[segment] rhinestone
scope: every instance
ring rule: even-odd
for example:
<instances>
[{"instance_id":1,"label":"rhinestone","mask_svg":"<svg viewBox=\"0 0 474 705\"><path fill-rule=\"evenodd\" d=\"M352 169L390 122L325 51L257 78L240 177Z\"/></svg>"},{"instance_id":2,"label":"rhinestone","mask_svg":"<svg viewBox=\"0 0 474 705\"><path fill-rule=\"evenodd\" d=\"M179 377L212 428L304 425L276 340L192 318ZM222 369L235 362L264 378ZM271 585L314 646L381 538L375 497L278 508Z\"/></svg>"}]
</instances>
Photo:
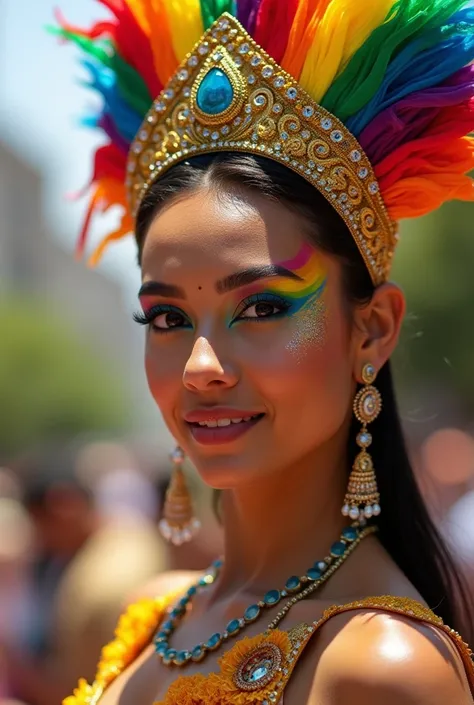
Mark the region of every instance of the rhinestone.
<instances>
[{"instance_id":1,"label":"rhinestone","mask_svg":"<svg viewBox=\"0 0 474 705\"><path fill-rule=\"evenodd\" d=\"M155 110L158 112L162 112L164 111L166 107L164 103L161 101L159 101L159 102L155 104Z\"/></svg>"},{"instance_id":2,"label":"rhinestone","mask_svg":"<svg viewBox=\"0 0 474 705\"><path fill-rule=\"evenodd\" d=\"M251 106L248 104L247 104L244 109L247 114L250 114L252 110Z\"/></svg>"},{"instance_id":3,"label":"rhinestone","mask_svg":"<svg viewBox=\"0 0 474 705\"><path fill-rule=\"evenodd\" d=\"M265 78L269 78L273 73L273 69L272 67L267 65L262 70L262 76Z\"/></svg>"},{"instance_id":4,"label":"rhinestone","mask_svg":"<svg viewBox=\"0 0 474 705\"><path fill-rule=\"evenodd\" d=\"M371 182L368 187L369 192L373 195L375 195L377 192L378 194L379 188L377 182Z\"/></svg>"},{"instance_id":5,"label":"rhinestone","mask_svg":"<svg viewBox=\"0 0 474 705\"><path fill-rule=\"evenodd\" d=\"M297 129L297 123L295 122L291 122L289 125L289 127L292 131L296 131Z\"/></svg>"},{"instance_id":6,"label":"rhinestone","mask_svg":"<svg viewBox=\"0 0 474 705\"><path fill-rule=\"evenodd\" d=\"M214 140L217 140L219 138L219 134L218 132L214 132L211 134L211 138Z\"/></svg>"},{"instance_id":7,"label":"rhinestone","mask_svg":"<svg viewBox=\"0 0 474 705\"><path fill-rule=\"evenodd\" d=\"M256 79L255 75L251 74L250 74L247 79L248 83L252 85L253 84L255 83Z\"/></svg>"},{"instance_id":8,"label":"rhinestone","mask_svg":"<svg viewBox=\"0 0 474 705\"><path fill-rule=\"evenodd\" d=\"M326 152L326 148L322 145L320 145L319 147L318 145L317 152L320 154L324 154Z\"/></svg>"},{"instance_id":9,"label":"rhinestone","mask_svg":"<svg viewBox=\"0 0 474 705\"><path fill-rule=\"evenodd\" d=\"M365 179L368 175L368 169L364 167L358 171L358 174L361 179Z\"/></svg>"},{"instance_id":10,"label":"rhinestone","mask_svg":"<svg viewBox=\"0 0 474 705\"><path fill-rule=\"evenodd\" d=\"M250 62L253 67L254 67L258 66L261 62L262 58L258 55L254 55L251 60Z\"/></svg>"},{"instance_id":11,"label":"rhinestone","mask_svg":"<svg viewBox=\"0 0 474 705\"><path fill-rule=\"evenodd\" d=\"M181 69L178 73L178 80L183 81L187 80L187 79L189 75L187 70L185 69Z\"/></svg>"},{"instance_id":12,"label":"rhinestone","mask_svg":"<svg viewBox=\"0 0 474 705\"><path fill-rule=\"evenodd\" d=\"M248 43L244 43L240 46L239 51L239 53L242 54L246 54L248 53L250 48Z\"/></svg>"},{"instance_id":13,"label":"rhinestone","mask_svg":"<svg viewBox=\"0 0 474 705\"><path fill-rule=\"evenodd\" d=\"M341 203L346 203L348 199L348 195L346 193L342 193L339 199Z\"/></svg>"},{"instance_id":14,"label":"rhinestone","mask_svg":"<svg viewBox=\"0 0 474 705\"><path fill-rule=\"evenodd\" d=\"M314 109L310 106L305 106L302 112L304 117L309 118L314 114Z\"/></svg>"},{"instance_id":15,"label":"rhinestone","mask_svg":"<svg viewBox=\"0 0 474 705\"><path fill-rule=\"evenodd\" d=\"M201 44L198 49L199 54L204 55L208 53L209 49L208 45L206 44Z\"/></svg>"},{"instance_id":16,"label":"rhinestone","mask_svg":"<svg viewBox=\"0 0 474 705\"><path fill-rule=\"evenodd\" d=\"M258 140L258 134L254 133L252 136L252 140L253 142L257 142Z\"/></svg>"},{"instance_id":17,"label":"rhinestone","mask_svg":"<svg viewBox=\"0 0 474 705\"><path fill-rule=\"evenodd\" d=\"M243 62L241 58L242 57L236 57L234 60L235 65L239 68L242 66Z\"/></svg>"},{"instance_id":18,"label":"rhinestone","mask_svg":"<svg viewBox=\"0 0 474 705\"><path fill-rule=\"evenodd\" d=\"M229 21L226 19L221 19L218 24L219 29L224 30L228 29L229 27Z\"/></svg>"},{"instance_id":19,"label":"rhinestone","mask_svg":"<svg viewBox=\"0 0 474 705\"><path fill-rule=\"evenodd\" d=\"M285 141L288 140L289 136L287 132L283 131L282 133L281 131L281 139Z\"/></svg>"},{"instance_id":20,"label":"rhinestone","mask_svg":"<svg viewBox=\"0 0 474 705\"><path fill-rule=\"evenodd\" d=\"M329 118L323 118L320 123L322 127L324 130L328 130L331 129L333 124L331 119Z\"/></svg>"},{"instance_id":21,"label":"rhinestone","mask_svg":"<svg viewBox=\"0 0 474 705\"><path fill-rule=\"evenodd\" d=\"M337 143L341 142L343 139L344 138L342 132L341 132L338 130L334 130L330 135L332 140Z\"/></svg>"},{"instance_id":22,"label":"rhinestone","mask_svg":"<svg viewBox=\"0 0 474 705\"><path fill-rule=\"evenodd\" d=\"M305 140L310 138L310 132L307 130L303 130L301 133L302 138L305 139Z\"/></svg>"},{"instance_id":23,"label":"rhinestone","mask_svg":"<svg viewBox=\"0 0 474 705\"><path fill-rule=\"evenodd\" d=\"M285 82L284 78L280 76L276 78L275 77L274 83L273 81L275 87L278 88L280 88L284 86Z\"/></svg>"},{"instance_id":24,"label":"rhinestone","mask_svg":"<svg viewBox=\"0 0 474 705\"><path fill-rule=\"evenodd\" d=\"M238 116L234 119L233 124L236 126L240 125L241 121L242 123L242 118Z\"/></svg>"},{"instance_id":25,"label":"rhinestone","mask_svg":"<svg viewBox=\"0 0 474 705\"><path fill-rule=\"evenodd\" d=\"M133 147L132 149L133 153L137 154L141 154L140 153L142 149L142 147L140 144L136 143Z\"/></svg>"},{"instance_id":26,"label":"rhinestone","mask_svg":"<svg viewBox=\"0 0 474 705\"><path fill-rule=\"evenodd\" d=\"M349 189L349 195L352 197L357 197L358 193L358 191L356 187L352 186Z\"/></svg>"},{"instance_id":27,"label":"rhinestone","mask_svg":"<svg viewBox=\"0 0 474 705\"><path fill-rule=\"evenodd\" d=\"M276 113L280 113L282 110L282 106L280 104L276 103L273 107L273 112Z\"/></svg>"},{"instance_id":28,"label":"rhinestone","mask_svg":"<svg viewBox=\"0 0 474 705\"><path fill-rule=\"evenodd\" d=\"M276 143L274 146L274 150L278 152L281 150L281 145L280 143Z\"/></svg>"},{"instance_id":29,"label":"rhinestone","mask_svg":"<svg viewBox=\"0 0 474 705\"><path fill-rule=\"evenodd\" d=\"M287 97L292 100L296 99L298 93L297 92L296 88L292 87L290 87L287 91Z\"/></svg>"},{"instance_id":30,"label":"rhinestone","mask_svg":"<svg viewBox=\"0 0 474 705\"><path fill-rule=\"evenodd\" d=\"M196 67L198 64L198 59L197 57L193 55L188 60L188 65L192 67Z\"/></svg>"},{"instance_id":31,"label":"rhinestone","mask_svg":"<svg viewBox=\"0 0 474 705\"><path fill-rule=\"evenodd\" d=\"M139 138L143 141L144 141L148 138L149 134L147 129L142 129L139 134Z\"/></svg>"},{"instance_id":32,"label":"rhinestone","mask_svg":"<svg viewBox=\"0 0 474 705\"><path fill-rule=\"evenodd\" d=\"M213 60L216 61L220 61L223 57L223 56L222 52L215 52L212 56Z\"/></svg>"},{"instance_id":33,"label":"rhinestone","mask_svg":"<svg viewBox=\"0 0 474 705\"><path fill-rule=\"evenodd\" d=\"M204 137L208 137L210 134L210 133L209 129L205 128L203 130L203 135Z\"/></svg>"},{"instance_id":34,"label":"rhinestone","mask_svg":"<svg viewBox=\"0 0 474 705\"><path fill-rule=\"evenodd\" d=\"M223 35L221 38L222 43L224 43L224 44L228 42L228 37L227 35Z\"/></svg>"},{"instance_id":35,"label":"rhinestone","mask_svg":"<svg viewBox=\"0 0 474 705\"><path fill-rule=\"evenodd\" d=\"M127 171L130 173L134 172L136 165L137 164L133 161L130 161L127 166Z\"/></svg>"},{"instance_id":36,"label":"rhinestone","mask_svg":"<svg viewBox=\"0 0 474 705\"><path fill-rule=\"evenodd\" d=\"M174 96L174 90L172 89L166 89L163 94L166 99L172 99Z\"/></svg>"},{"instance_id":37,"label":"rhinestone","mask_svg":"<svg viewBox=\"0 0 474 705\"><path fill-rule=\"evenodd\" d=\"M350 154L350 157L353 162L358 162L361 160L362 156L360 151L358 150L352 150Z\"/></svg>"},{"instance_id":38,"label":"rhinestone","mask_svg":"<svg viewBox=\"0 0 474 705\"><path fill-rule=\"evenodd\" d=\"M233 52L235 47L233 43L231 43L227 45L227 49L229 52Z\"/></svg>"},{"instance_id":39,"label":"rhinestone","mask_svg":"<svg viewBox=\"0 0 474 705\"><path fill-rule=\"evenodd\" d=\"M254 101L253 101L255 105L260 107L264 105L266 102L266 98L262 95L257 95L254 99Z\"/></svg>"},{"instance_id":40,"label":"rhinestone","mask_svg":"<svg viewBox=\"0 0 474 705\"><path fill-rule=\"evenodd\" d=\"M226 125L221 128L221 133L224 135L228 134L230 130L229 126L227 125Z\"/></svg>"}]
</instances>

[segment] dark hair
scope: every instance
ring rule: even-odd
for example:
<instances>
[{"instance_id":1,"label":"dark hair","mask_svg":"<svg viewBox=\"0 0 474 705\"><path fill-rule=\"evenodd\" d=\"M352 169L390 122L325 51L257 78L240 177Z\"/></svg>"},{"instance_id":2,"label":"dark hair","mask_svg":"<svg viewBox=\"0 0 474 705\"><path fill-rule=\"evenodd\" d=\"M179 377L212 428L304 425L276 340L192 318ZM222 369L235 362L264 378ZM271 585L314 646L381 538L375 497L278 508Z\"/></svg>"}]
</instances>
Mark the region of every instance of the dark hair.
<instances>
[{"instance_id":1,"label":"dark hair","mask_svg":"<svg viewBox=\"0 0 474 705\"><path fill-rule=\"evenodd\" d=\"M390 361L378 373L377 386L383 398L383 411L370 428L373 438L371 451L376 469L383 510L378 520L380 542L426 601L447 624L460 629L462 618L470 614L468 594L454 562L428 513L417 484L407 451L397 406ZM211 187L224 193L226 189L255 191L270 199L284 203L307 221L309 235L317 247L338 258L341 264L344 291L349 304L370 302L374 291L374 286L355 242L341 218L330 204L309 182L290 170L264 157L229 153L214 155L198 156L173 168L150 188L142 203L137 217L136 236L140 257L146 233L155 214L166 203L200 187ZM355 440L360 426L354 417L349 438L348 456L352 462L358 450Z\"/></svg>"}]
</instances>

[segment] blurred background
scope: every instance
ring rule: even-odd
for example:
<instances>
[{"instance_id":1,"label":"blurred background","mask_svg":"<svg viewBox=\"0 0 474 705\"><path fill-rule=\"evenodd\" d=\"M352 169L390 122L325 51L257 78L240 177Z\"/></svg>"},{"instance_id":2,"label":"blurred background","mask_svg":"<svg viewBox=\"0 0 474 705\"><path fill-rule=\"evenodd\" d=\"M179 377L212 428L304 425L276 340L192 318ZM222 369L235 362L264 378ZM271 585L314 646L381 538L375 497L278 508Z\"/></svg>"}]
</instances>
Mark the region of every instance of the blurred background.
<instances>
[{"instance_id":1,"label":"blurred background","mask_svg":"<svg viewBox=\"0 0 474 705\"><path fill-rule=\"evenodd\" d=\"M170 470L168 456L172 442L147 391L143 368L143 331L131 321L140 279L132 239L110 248L100 266L93 271L74 259L73 249L87 202L70 198L89 181L90 157L100 138L95 133L79 128L79 117L94 99L79 84L84 77L74 47L62 47L43 28L53 20L51 0L0 0L0 419L0 701L50 705L68 694L80 675L91 679L101 644L109 639L126 596L160 571L171 568L203 568L220 550L221 538L211 510L210 495L189 472L204 528L192 548L170 549L161 542L156 527ZM432 216L404 226L393 278L406 290L409 311L395 363L403 420L420 483L435 517L459 558L464 562L472 590L474 574L474 205L455 204L444 208ZM61 8L70 22L85 25L105 14L94 0L61 0ZM105 234L117 214L112 213L92 227L91 242Z\"/></svg>"}]
</instances>

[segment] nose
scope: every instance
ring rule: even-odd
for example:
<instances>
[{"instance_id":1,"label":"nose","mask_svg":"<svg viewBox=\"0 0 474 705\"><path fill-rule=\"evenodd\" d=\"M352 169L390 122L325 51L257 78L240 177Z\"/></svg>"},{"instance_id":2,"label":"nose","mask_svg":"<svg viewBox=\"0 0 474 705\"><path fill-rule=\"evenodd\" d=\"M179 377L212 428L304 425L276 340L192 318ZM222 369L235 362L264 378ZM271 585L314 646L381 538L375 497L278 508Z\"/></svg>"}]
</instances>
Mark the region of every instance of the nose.
<instances>
[{"instance_id":1,"label":"nose","mask_svg":"<svg viewBox=\"0 0 474 705\"><path fill-rule=\"evenodd\" d=\"M201 336L195 340L192 350L185 367L183 375L183 382L185 387L191 391L205 391L211 389L230 387L234 387L238 380L237 373L230 363L225 363L221 361L210 343L205 337Z\"/></svg>"}]
</instances>

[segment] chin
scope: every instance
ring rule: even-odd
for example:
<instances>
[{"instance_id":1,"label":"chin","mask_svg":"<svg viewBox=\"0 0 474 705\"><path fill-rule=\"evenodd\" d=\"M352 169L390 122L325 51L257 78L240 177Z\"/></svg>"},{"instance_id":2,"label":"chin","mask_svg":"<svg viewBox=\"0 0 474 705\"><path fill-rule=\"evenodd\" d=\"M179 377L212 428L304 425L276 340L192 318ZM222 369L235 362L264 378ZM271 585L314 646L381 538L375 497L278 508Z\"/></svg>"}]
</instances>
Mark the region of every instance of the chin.
<instances>
[{"instance_id":1,"label":"chin","mask_svg":"<svg viewBox=\"0 0 474 705\"><path fill-rule=\"evenodd\" d=\"M266 475L271 474L271 469L265 470L266 464L262 458L258 459L245 453L222 453L204 457L200 454L190 452L189 456L203 482L212 489L221 490L230 490L254 483Z\"/></svg>"}]
</instances>

